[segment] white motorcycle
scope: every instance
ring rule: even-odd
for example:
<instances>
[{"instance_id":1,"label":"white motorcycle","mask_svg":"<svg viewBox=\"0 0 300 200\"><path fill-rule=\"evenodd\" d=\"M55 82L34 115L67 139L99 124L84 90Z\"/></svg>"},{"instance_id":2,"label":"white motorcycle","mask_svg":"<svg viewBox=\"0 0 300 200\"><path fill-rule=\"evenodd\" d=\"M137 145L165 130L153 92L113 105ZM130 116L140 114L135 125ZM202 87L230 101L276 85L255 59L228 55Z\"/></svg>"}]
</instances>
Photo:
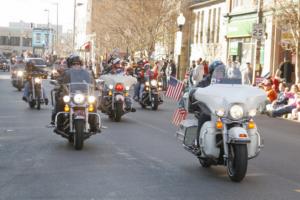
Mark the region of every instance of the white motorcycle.
<instances>
[{"instance_id":1,"label":"white motorcycle","mask_svg":"<svg viewBox=\"0 0 300 200\"><path fill-rule=\"evenodd\" d=\"M185 95L185 106L191 112L195 114L195 118L185 120L181 123L176 135L178 139L182 141L184 148L195 155L199 159L200 163L205 169L213 165L223 165L227 167L228 176L232 181L237 182L242 181L246 174L247 170L248 161L258 155L263 145L262 139L260 135L253 119L256 114L257 107L266 99L265 93L260 89L247 85L242 85L241 77L230 78L226 76L225 70L221 71L216 69L212 77L210 85L204 88L196 88L193 93L189 95Z\"/></svg>"},{"instance_id":2,"label":"white motorcycle","mask_svg":"<svg viewBox=\"0 0 300 200\"><path fill-rule=\"evenodd\" d=\"M121 121L121 117L126 113L131 112L135 112L135 110L132 106L132 101L130 96L129 91L132 85L136 83L136 79L134 77L121 74L108 74L104 75L101 75L100 80L96 81L100 90L99 108L102 112L108 114L109 118L117 122Z\"/></svg>"}]
</instances>

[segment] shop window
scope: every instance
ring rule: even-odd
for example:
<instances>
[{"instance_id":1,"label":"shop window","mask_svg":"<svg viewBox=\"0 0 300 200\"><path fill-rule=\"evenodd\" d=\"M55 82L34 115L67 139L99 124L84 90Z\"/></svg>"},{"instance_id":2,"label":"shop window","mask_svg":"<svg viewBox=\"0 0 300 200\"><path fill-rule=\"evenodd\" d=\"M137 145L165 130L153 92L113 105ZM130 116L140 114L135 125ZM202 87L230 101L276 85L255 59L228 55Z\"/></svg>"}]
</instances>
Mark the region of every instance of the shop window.
<instances>
[{"instance_id":1,"label":"shop window","mask_svg":"<svg viewBox=\"0 0 300 200\"><path fill-rule=\"evenodd\" d=\"M231 5L232 7L232 11L235 12L239 12L247 10L256 8L257 6L258 0L232 0L232 4Z\"/></svg>"}]
</instances>

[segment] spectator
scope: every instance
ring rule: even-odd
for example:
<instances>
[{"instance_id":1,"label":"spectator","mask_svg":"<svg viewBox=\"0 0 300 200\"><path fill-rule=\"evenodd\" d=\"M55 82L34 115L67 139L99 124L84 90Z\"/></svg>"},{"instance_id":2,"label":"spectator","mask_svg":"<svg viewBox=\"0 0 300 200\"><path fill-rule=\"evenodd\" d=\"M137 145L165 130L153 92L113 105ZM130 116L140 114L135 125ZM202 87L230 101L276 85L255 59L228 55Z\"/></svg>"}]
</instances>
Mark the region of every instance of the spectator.
<instances>
[{"instance_id":1,"label":"spectator","mask_svg":"<svg viewBox=\"0 0 300 200\"><path fill-rule=\"evenodd\" d=\"M297 104L299 103L299 99L297 97L297 92L298 94L299 90L296 84L295 83L294 85L292 85L290 92L289 92L285 94L288 99L288 104L284 106L277 108L270 112L268 114L273 117L279 117L285 114L287 114L292 113L293 109L297 108Z\"/></svg>"},{"instance_id":2,"label":"spectator","mask_svg":"<svg viewBox=\"0 0 300 200\"><path fill-rule=\"evenodd\" d=\"M176 66L174 61L172 60L170 60L170 69L171 67L170 71L171 69L170 76L176 77Z\"/></svg>"},{"instance_id":3,"label":"spectator","mask_svg":"<svg viewBox=\"0 0 300 200\"><path fill-rule=\"evenodd\" d=\"M208 68L209 64L208 66L208 61L204 60L203 62L204 70L204 76L208 75L209 71L209 66Z\"/></svg>"},{"instance_id":4,"label":"spectator","mask_svg":"<svg viewBox=\"0 0 300 200\"><path fill-rule=\"evenodd\" d=\"M267 105L267 110L270 111L283 106L288 104L288 99L285 95L286 91L286 84L284 83L280 83L279 86L279 93L277 95L277 99L272 102L272 103Z\"/></svg>"},{"instance_id":5,"label":"spectator","mask_svg":"<svg viewBox=\"0 0 300 200\"><path fill-rule=\"evenodd\" d=\"M202 80L203 79L204 71L204 67L202 63L202 58L198 58L200 59L197 62L197 66L194 68L192 76L194 84L196 84Z\"/></svg>"},{"instance_id":6,"label":"spectator","mask_svg":"<svg viewBox=\"0 0 300 200\"><path fill-rule=\"evenodd\" d=\"M284 79L287 84L290 85L292 82L292 78L293 66L291 62L286 58L284 58L284 62L280 64L279 68L280 72L280 78Z\"/></svg>"}]
</instances>

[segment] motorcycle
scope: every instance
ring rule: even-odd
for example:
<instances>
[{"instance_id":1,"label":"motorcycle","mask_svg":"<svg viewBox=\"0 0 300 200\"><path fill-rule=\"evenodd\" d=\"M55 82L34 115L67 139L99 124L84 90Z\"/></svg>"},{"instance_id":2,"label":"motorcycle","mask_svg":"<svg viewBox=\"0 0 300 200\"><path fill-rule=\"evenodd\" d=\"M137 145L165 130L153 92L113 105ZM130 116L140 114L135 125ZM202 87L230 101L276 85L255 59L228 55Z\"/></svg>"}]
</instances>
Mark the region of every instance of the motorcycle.
<instances>
[{"instance_id":1,"label":"motorcycle","mask_svg":"<svg viewBox=\"0 0 300 200\"><path fill-rule=\"evenodd\" d=\"M84 140L88 139L91 136L96 134L100 132L101 122L101 118L97 111L97 103L96 98L94 94L94 88L92 85L85 82L73 82L63 86L63 94L67 94L63 96L63 111L57 113L55 117L55 127L54 132L63 137L67 139L73 145L76 150L81 150L84 145ZM53 106L53 99L54 93L59 91L58 87L60 87L56 80L52 80L49 82L57 87L51 91L51 100Z\"/></svg>"},{"instance_id":2,"label":"motorcycle","mask_svg":"<svg viewBox=\"0 0 300 200\"><path fill-rule=\"evenodd\" d=\"M160 95L160 91L162 91L162 82L158 82L157 80L153 79L150 81L146 81L145 83L144 90L142 94L142 99L140 100L140 104L142 108L146 108L147 106L151 106L152 110L157 110L159 105L163 103L163 102Z\"/></svg>"},{"instance_id":3,"label":"motorcycle","mask_svg":"<svg viewBox=\"0 0 300 200\"><path fill-rule=\"evenodd\" d=\"M17 70L14 70L11 77L12 81L12 85L20 91L24 88L24 72L25 74L24 70L20 69L15 69Z\"/></svg>"},{"instance_id":4,"label":"motorcycle","mask_svg":"<svg viewBox=\"0 0 300 200\"><path fill-rule=\"evenodd\" d=\"M131 76L124 75L120 74L107 74L100 76L101 80L98 80L101 96L100 102L99 104L99 108L102 112L108 114L109 118L117 122L120 122L123 115L129 112L135 112L135 109L130 106L132 101L130 96L129 91L132 85L136 83L136 79Z\"/></svg>"},{"instance_id":5,"label":"motorcycle","mask_svg":"<svg viewBox=\"0 0 300 200\"><path fill-rule=\"evenodd\" d=\"M195 155L199 160L202 167L207 168L213 165L222 165L227 167L227 173L231 181L238 182L242 181L246 174L247 170L248 160L257 157L263 147L263 140L254 121L257 109L261 102L265 101L266 97L265 93L260 89L247 85L242 85L241 77L229 78L225 75L225 70L221 73L215 70L211 80L211 84L204 88L198 88L189 94L184 96L185 107L189 112L194 113L195 118L182 121L176 134L178 139L182 142L185 149Z\"/></svg>"},{"instance_id":6,"label":"motorcycle","mask_svg":"<svg viewBox=\"0 0 300 200\"><path fill-rule=\"evenodd\" d=\"M45 96L43 88L43 79L47 79L47 74L43 72L44 73L35 72L37 73L31 73L28 78L29 82L29 88L30 88L29 92L28 103L30 108L34 108L36 106L37 109L40 110L42 104L46 103L45 100Z\"/></svg>"}]
</instances>

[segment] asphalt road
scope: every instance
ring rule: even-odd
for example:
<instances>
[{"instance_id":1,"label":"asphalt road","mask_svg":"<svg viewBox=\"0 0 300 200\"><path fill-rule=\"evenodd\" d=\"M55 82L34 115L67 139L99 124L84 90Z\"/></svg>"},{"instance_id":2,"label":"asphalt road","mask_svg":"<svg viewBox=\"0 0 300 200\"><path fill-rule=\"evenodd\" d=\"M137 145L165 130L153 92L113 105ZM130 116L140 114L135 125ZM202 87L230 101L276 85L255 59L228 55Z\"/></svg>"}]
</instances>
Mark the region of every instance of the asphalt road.
<instances>
[{"instance_id":1,"label":"asphalt road","mask_svg":"<svg viewBox=\"0 0 300 200\"><path fill-rule=\"evenodd\" d=\"M176 128L169 122L176 104L167 100L157 111L143 110L137 105L137 112L125 115L120 123L111 122L107 116L102 116L103 125L108 127L101 134L93 136L86 141L83 151L75 151L69 143L46 127L50 119L51 106L44 107L39 111L30 109L21 99L21 93L11 86L8 74L0 72L0 199L94 199L117 200L121 199L136 200L159 199L157 200L208 199L232 200L261 199L300 199L300 124L280 119L273 119L263 116L257 117L256 121L264 138L265 146L259 157L249 162L247 177L240 183L233 183L228 179L225 167L213 167L209 169L202 168L196 158L184 150L175 137Z\"/></svg>"}]
</instances>

